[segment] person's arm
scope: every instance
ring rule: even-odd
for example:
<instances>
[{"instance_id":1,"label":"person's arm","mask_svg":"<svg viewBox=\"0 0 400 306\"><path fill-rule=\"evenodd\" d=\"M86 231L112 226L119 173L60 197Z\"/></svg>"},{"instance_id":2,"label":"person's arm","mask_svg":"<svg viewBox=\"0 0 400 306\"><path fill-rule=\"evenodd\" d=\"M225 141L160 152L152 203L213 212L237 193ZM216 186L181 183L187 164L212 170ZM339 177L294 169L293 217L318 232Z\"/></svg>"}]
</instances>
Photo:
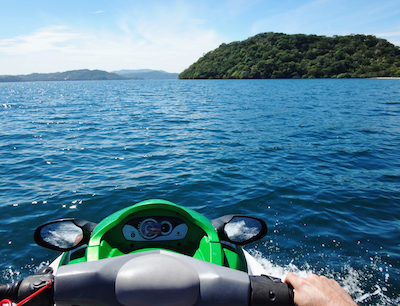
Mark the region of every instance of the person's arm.
<instances>
[{"instance_id":1,"label":"person's arm","mask_svg":"<svg viewBox=\"0 0 400 306\"><path fill-rule=\"evenodd\" d=\"M335 280L313 274L310 275L305 278L299 277L292 273L289 273L284 282L291 284L295 290L294 297L295 305L300 306L355 306L356 304L350 296Z\"/></svg>"}]
</instances>

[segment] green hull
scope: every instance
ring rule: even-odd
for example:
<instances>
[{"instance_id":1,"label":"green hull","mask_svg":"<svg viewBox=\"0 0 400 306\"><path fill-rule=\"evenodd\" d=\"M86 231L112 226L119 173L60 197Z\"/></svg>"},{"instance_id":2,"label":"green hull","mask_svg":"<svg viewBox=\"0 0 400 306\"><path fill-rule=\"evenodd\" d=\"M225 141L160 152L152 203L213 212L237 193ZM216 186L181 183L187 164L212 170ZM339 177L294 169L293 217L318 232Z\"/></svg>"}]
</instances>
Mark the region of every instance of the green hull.
<instances>
[{"instance_id":1,"label":"green hull","mask_svg":"<svg viewBox=\"0 0 400 306\"><path fill-rule=\"evenodd\" d=\"M61 263L63 265L100 260L101 259L110 258L126 254L141 252L151 250L165 250L178 253L219 265L247 272L246 261L241 246L221 242L213 225L207 218L192 210L164 200L147 200L113 213L98 224L90 237L87 247L69 251L64 253ZM160 220L164 219L179 223L187 225L186 234L180 238L177 234L171 239L167 238L172 234L151 239L127 239L125 231L129 224L139 224L147 220Z\"/></svg>"}]
</instances>

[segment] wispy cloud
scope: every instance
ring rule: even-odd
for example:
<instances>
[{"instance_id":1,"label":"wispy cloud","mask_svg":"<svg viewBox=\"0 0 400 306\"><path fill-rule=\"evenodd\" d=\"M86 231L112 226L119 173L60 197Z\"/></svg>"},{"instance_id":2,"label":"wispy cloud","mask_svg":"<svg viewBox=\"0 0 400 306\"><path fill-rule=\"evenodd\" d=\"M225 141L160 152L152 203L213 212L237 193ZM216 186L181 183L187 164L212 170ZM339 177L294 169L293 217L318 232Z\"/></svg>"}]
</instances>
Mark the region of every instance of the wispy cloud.
<instances>
[{"instance_id":1,"label":"wispy cloud","mask_svg":"<svg viewBox=\"0 0 400 306\"><path fill-rule=\"evenodd\" d=\"M7 73L6 71L20 69L17 73L22 74L34 72L50 72L82 68L107 70L148 68L153 69L160 69L171 72L180 72L194 62L204 53L215 48L221 43L222 39L214 30L200 29L193 25L177 30L174 23L162 20L158 22L147 22L141 21L136 24L121 21L119 25L120 32L89 30L79 30L64 26L50 26L39 29L29 34L18 36L10 39L0 40L0 58L2 58L2 74ZM31 69L28 71L22 69Z\"/></svg>"},{"instance_id":2,"label":"wispy cloud","mask_svg":"<svg viewBox=\"0 0 400 306\"><path fill-rule=\"evenodd\" d=\"M196 24L202 25L200 24L205 24L209 21L205 19L192 19L191 21Z\"/></svg>"},{"instance_id":3,"label":"wispy cloud","mask_svg":"<svg viewBox=\"0 0 400 306\"><path fill-rule=\"evenodd\" d=\"M381 38L385 38L389 40L392 43L397 46L400 46L400 31L394 31L392 32L387 32L377 33L373 33L373 35L374 35Z\"/></svg>"},{"instance_id":4,"label":"wispy cloud","mask_svg":"<svg viewBox=\"0 0 400 306\"><path fill-rule=\"evenodd\" d=\"M14 38L0 40L0 53L6 54L17 55L31 54L33 53L52 50L65 51L71 48L71 42L83 39L83 35L72 31L68 27L62 26L49 26L37 30L30 34L18 36Z\"/></svg>"},{"instance_id":5,"label":"wispy cloud","mask_svg":"<svg viewBox=\"0 0 400 306\"><path fill-rule=\"evenodd\" d=\"M175 7L167 7L167 4L155 5L151 10L147 5L146 10L142 8L140 3L121 11L116 10L112 16L119 16L113 20L114 24L100 28L90 28L59 26L48 26L24 35L20 35L10 39L0 40L0 52L1 74L9 73L6 71L16 71L20 74L35 72L50 72L83 68L109 70L146 68L153 69L159 69L171 72L181 72L205 53L217 47L224 39L214 30L204 26L205 20L188 13L189 7L184 3L174 2ZM93 12L99 14L104 11Z\"/></svg>"},{"instance_id":6,"label":"wispy cloud","mask_svg":"<svg viewBox=\"0 0 400 306\"><path fill-rule=\"evenodd\" d=\"M389 35L378 35L377 32L385 32L381 29L391 28L397 24L393 24L393 18L399 15L398 1L387 1L383 2L379 5L373 2L340 0L314 0L305 2L293 2L292 8L280 10L278 13L268 15L268 16L255 21L252 26L252 34L268 31L290 33L299 33L325 35L329 36L334 35L347 35L352 33L363 34L372 34L385 38Z\"/></svg>"},{"instance_id":7,"label":"wispy cloud","mask_svg":"<svg viewBox=\"0 0 400 306\"><path fill-rule=\"evenodd\" d=\"M375 35L385 37L393 37L400 36L400 31L395 31L391 32L384 32L375 34Z\"/></svg>"},{"instance_id":8,"label":"wispy cloud","mask_svg":"<svg viewBox=\"0 0 400 306\"><path fill-rule=\"evenodd\" d=\"M317 34L316 30L325 29L323 30L329 29L332 23L338 22L338 18L344 17L338 13L342 10L341 9L336 1L328 0L314 0L294 7L288 10L283 10L282 12L254 22L252 29L253 34L270 31L289 33L298 33Z\"/></svg>"},{"instance_id":9,"label":"wispy cloud","mask_svg":"<svg viewBox=\"0 0 400 306\"><path fill-rule=\"evenodd\" d=\"M98 10L98 11L93 12L93 14L100 14L106 12L102 10Z\"/></svg>"}]
</instances>

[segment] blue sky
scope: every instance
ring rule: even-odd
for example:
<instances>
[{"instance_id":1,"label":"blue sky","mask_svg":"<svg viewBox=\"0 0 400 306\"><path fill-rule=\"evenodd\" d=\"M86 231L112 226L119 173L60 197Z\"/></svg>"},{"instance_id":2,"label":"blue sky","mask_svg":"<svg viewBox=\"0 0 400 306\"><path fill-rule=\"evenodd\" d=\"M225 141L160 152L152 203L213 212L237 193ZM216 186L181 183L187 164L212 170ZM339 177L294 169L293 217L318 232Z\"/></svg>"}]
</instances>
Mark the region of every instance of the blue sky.
<instances>
[{"instance_id":1,"label":"blue sky","mask_svg":"<svg viewBox=\"0 0 400 306\"><path fill-rule=\"evenodd\" d=\"M124 69L153 69L171 72L181 72L205 53L216 48L222 43L243 40L262 32L279 32L291 34L301 33L327 36L357 34L371 34L388 40L395 45L400 46L400 0L394 0L231 0L83 0L53 1L43 0L0 0L0 75L28 74L35 72L44 73L80 69L99 69L109 71Z\"/></svg>"}]
</instances>

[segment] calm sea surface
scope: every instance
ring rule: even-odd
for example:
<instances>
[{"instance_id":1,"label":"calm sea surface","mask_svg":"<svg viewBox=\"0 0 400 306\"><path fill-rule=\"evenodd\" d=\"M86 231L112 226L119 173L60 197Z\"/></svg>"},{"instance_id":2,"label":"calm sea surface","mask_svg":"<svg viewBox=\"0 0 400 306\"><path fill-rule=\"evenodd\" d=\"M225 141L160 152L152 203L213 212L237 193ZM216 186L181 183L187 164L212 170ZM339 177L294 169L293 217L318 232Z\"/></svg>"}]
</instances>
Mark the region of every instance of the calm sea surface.
<instances>
[{"instance_id":1,"label":"calm sea surface","mask_svg":"<svg viewBox=\"0 0 400 306\"><path fill-rule=\"evenodd\" d=\"M58 253L37 247L32 238L35 227L47 221L66 216L98 221L115 211L145 199L162 198L196 210L210 218L231 213L244 213L263 218L269 226L269 234L264 240L247 247L273 275L282 277L291 270L302 276L312 272L336 278L361 305L397 305L400 301L400 80L234 80L186 81L172 80L168 81L115 81L0 83L0 214L2 218L0 229L0 275L2 283L20 279L35 271L40 264L52 260Z\"/></svg>"}]
</instances>

